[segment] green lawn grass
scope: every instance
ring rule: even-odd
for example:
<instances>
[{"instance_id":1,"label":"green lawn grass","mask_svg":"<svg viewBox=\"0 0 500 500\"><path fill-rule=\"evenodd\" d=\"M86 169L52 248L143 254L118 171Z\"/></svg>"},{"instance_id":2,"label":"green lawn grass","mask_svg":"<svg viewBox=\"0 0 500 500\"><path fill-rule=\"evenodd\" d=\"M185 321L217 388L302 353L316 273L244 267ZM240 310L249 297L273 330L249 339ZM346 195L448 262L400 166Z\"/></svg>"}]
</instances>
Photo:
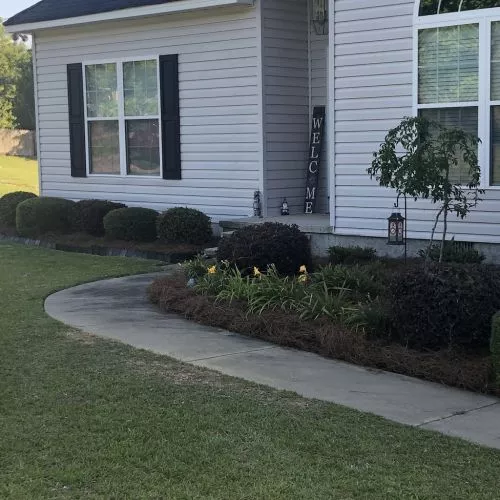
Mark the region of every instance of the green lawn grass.
<instances>
[{"instance_id":1,"label":"green lawn grass","mask_svg":"<svg viewBox=\"0 0 500 500\"><path fill-rule=\"evenodd\" d=\"M13 191L28 191L38 194L38 165L36 160L19 157L0 155L0 196Z\"/></svg>"},{"instance_id":2,"label":"green lawn grass","mask_svg":"<svg viewBox=\"0 0 500 500\"><path fill-rule=\"evenodd\" d=\"M371 499L499 499L500 485L500 453L437 434L391 423L375 416L273 390L180 363L164 357L80 333L49 318L43 311L43 299L52 291L97 278L152 270L152 262L71 254L0 243L0 499L86 498L120 499Z\"/></svg>"}]
</instances>

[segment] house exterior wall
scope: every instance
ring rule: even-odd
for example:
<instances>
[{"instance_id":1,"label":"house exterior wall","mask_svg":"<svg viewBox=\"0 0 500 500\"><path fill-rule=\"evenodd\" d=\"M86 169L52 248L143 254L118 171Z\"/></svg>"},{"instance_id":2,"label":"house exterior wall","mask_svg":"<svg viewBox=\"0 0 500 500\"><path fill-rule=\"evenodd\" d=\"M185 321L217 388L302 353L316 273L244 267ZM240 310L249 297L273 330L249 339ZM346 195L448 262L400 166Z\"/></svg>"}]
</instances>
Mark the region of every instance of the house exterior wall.
<instances>
[{"instance_id":1,"label":"house exterior wall","mask_svg":"<svg viewBox=\"0 0 500 500\"><path fill-rule=\"evenodd\" d=\"M263 102L265 177L265 191L268 216L278 215L284 197L286 197L292 213L303 211L306 169L309 139L309 78L307 0L265 0L261 6Z\"/></svg>"},{"instance_id":2,"label":"house exterior wall","mask_svg":"<svg viewBox=\"0 0 500 500\"><path fill-rule=\"evenodd\" d=\"M337 234L373 236L382 236L386 234L387 218L395 199L391 191L378 187L375 181L371 181L366 172L371 163L373 154L378 148L388 130L395 125L404 117L412 114L412 48L413 0L393 0L389 2L382 0L336 0L334 17L335 27L335 64L334 73L330 73L330 85L334 85L335 107L335 219L332 223ZM417 226L413 219L417 213L411 212L412 228L428 229L424 223Z\"/></svg>"},{"instance_id":3,"label":"house exterior wall","mask_svg":"<svg viewBox=\"0 0 500 500\"><path fill-rule=\"evenodd\" d=\"M36 54L37 103L40 141L41 193L46 196L57 196L73 199L102 198L161 210L180 205L200 209L216 220L251 215L254 190L262 189L262 96L259 59L260 41L256 7L207 11L116 22L97 23L93 25L36 32L35 40ZM179 54L182 179L178 181L148 178L92 175L85 178L71 178L70 161L66 64L78 62L154 56L164 54Z\"/></svg>"},{"instance_id":4,"label":"house exterior wall","mask_svg":"<svg viewBox=\"0 0 500 500\"><path fill-rule=\"evenodd\" d=\"M366 170L371 163L373 152L378 149L388 130L399 123L403 117L413 115L413 28L414 0L356 0L334 0L334 9L335 69L330 74L330 87L334 93L335 111L335 167L335 212L332 223L336 235L386 237L387 220L395 200L395 192L380 187L367 176ZM449 235L460 241L472 241L490 243L500 243L500 190L486 188L486 193L477 208L463 221L452 217L449 224ZM418 239L425 239L429 237L436 212L435 206L428 201L420 200L416 202L409 200L408 221L408 237Z\"/></svg>"},{"instance_id":5,"label":"house exterior wall","mask_svg":"<svg viewBox=\"0 0 500 500\"><path fill-rule=\"evenodd\" d=\"M293 212L302 212L311 107L334 102L327 116L327 127L334 125L333 158L324 157L320 188L319 211L328 211L327 172L333 180L334 211L331 221L336 236L385 237L387 220L396 195L368 178L366 171L386 132L405 116L412 115L413 73L414 0L330 0L334 64L328 69L328 36L316 35L308 19L307 0L267 0L254 8L225 9L42 31L35 36L41 194L75 199L104 198L162 210L179 204L201 209L216 220L252 215L253 191L262 190L268 215L277 215L283 198L287 197ZM66 64L91 60L110 60L133 56L144 57L171 53L179 53L182 168L182 181L130 177L103 177L71 178L70 167ZM448 231L458 240L500 243L500 189L486 189L484 199L465 221L451 220ZM409 201L408 219L409 237L419 239L428 238L436 208L428 201Z\"/></svg>"}]
</instances>

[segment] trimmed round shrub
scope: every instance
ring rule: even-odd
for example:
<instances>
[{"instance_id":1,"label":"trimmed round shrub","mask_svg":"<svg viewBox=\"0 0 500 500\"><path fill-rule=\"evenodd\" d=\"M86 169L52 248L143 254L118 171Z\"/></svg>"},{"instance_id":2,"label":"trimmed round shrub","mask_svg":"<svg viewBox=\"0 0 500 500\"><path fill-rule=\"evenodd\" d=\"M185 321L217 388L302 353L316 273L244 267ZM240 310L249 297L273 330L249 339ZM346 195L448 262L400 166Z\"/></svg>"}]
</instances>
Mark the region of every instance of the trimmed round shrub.
<instances>
[{"instance_id":1,"label":"trimmed round shrub","mask_svg":"<svg viewBox=\"0 0 500 500\"><path fill-rule=\"evenodd\" d=\"M212 230L210 218L202 212L195 209L180 207L172 208L161 214L158 218L157 226L158 238L163 241L171 243L181 243L201 245L209 242L212 236Z\"/></svg>"},{"instance_id":2,"label":"trimmed round shrub","mask_svg":"<svg viewBox=\"0 0 500 500\"><path fill-rule=\"evenodd\" d=\"M253 269L254 266L264 271L273 263L280 274L292 275L297 273L302 265L311 266L311 253L309 240L305 234L300 231L297 225L289 225L278 223L264 223L242 227L229 236L222 238L218 248L217 257L219 261L226 260L237 267L243 272Z\"/></svg>"},{"instance_id":3,"label":"trimmed round shrub","mask_svg":"<svg viewBox=\"0 0 500 500\"><path fill-rule=\"evenodd\" d=\"M0 225L8 227L16 227L16 209L18 205L25 200L38 197L34 193L28 192L19 191L6 194L0 198Z\"/></svg>"},{"instance_id":4,"label":"trimmed round shrub","mask_svg":"<svg viewBox=\"0 0 500 500\"><path fill-rule=\"evenodd\" d=\"M155 240L157 236L156 231L156 224L158 213L154 210L146 208L136 207L120 208L109 212L104 218L104 224L105 234L107 238L129 241L147 242Z\"/></svg>"},{"instance_id":5,"label":"trimmed round shrub","mask_svg":"<svg viewBox=\"0 0 500 500\"><path fill-rule=\"evenodd\" d=\"M82 231L94 236L100 236L104 235L104 228L103 219L110 211L122 208L126 208L125 204L104 200L91 199L89 200L83 200L76 202L72 212L72 228L76 231Z\"/></svg>"},{"instance_id":6,"label":"trimmed round shrub","mask_svg":"<svg viewBox=\"0 0 500 500\"><path fill-rule=\"evenodd\" d=\"M391 316L393 325L393 335L401 344L418 349L437 349L448 347L462 346L468 348L484 348L489 346L491 330L491 319L494 313L500 309L500 269L494 266L482 265L437 264L433 262L427 266L419 265L408 268L397 275L389 287Z\"/></svg>"},{"instance_id":7,"label":"trimmed round shrub","mask_svg":"<svg viewBox=\"0 0 500 500\"><path fill-rule=\"evenodd\" d=\"M446 241L443 250L443 256L442 261L448 263L471 264L481 264L485 259L485 255L475 248L459 242L453 241ZM441 244L433 244L430 249L428 248L419 250L418 255L423 258L427 257L432 261L439 262L441 251Z\"/></svg>"},{"instance_id":8,"label":"trimmed round shrub","mask_svg":"<svg viewBox=\"0 0 500 500\"><path fill-rule=\"evenodd\" d=\"M16 215L16 225L18 233L22 236L31 238L40 236L49 233L68 233L71 229L71 213L75 203L73 201L61 198L49 197L36 197L24 201L17 206Z\"/></svg>"}]
</instances>

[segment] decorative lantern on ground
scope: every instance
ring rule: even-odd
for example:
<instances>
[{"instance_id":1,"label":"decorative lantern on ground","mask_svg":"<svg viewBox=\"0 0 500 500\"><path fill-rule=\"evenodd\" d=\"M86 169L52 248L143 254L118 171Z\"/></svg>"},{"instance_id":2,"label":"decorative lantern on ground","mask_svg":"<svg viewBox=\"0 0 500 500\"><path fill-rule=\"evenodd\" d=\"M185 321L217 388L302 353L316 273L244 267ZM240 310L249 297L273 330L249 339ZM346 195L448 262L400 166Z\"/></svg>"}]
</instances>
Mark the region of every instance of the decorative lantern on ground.
<instances>
[{"instance_id":1,"label":"decorative lantern on ground","mask_svg":"<svg viewBox=\"0 0 500 500\"><path fill-rule=\"evenodd\" d=\"M388 245L405 245L405 218L398 212L393 212L388 219Z\"/></svg>"},{"instance_id":2,"label":"decorative lantern on ground","mask_svg":"<svg viewBox=\"0 0 500 500\"><path fill-rule=\"evenodd\" d=\"M281 212L282 217L283 216L288 216L290 212L289 213L289 208L288 203L286 198L285 197L282 203Z\"/></svg>"},{"instance_id":3,"label":"decorative lantern on ground","mask_svg":"<svg viewBox=\"0 0 500 500\"><path fill-rule=\"evenodd\" d=\"M262 215L261 204L261 200L260 191L256 191L254 192L253 211L254 217L261 217Z\"/></svg>"}]
</instances>

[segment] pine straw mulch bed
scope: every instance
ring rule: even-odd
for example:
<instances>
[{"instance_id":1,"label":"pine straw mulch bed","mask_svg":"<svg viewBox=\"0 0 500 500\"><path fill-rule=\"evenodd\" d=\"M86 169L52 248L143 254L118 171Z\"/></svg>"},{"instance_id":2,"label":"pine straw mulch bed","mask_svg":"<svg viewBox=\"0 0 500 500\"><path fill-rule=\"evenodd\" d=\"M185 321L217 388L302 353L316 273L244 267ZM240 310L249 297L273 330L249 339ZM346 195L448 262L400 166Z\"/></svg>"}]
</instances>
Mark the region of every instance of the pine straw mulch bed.
<instances>
[{"instance_id":1,"label":"pine straw mulch bed","mask_svg":"<svg viewBox=\"0 0 500 500\"><path fill-rule=\"evenodd\" d=\"M170 263L180 263L201 253L207 248L217 246L218 239L214 238L209 244L199 245L177 243L165 243L158 240L151 242L142 242L115 240L104 236L100 237L89 235L83 232L64 234L56 234L52 233L44 235L39 238L26 238L20 237L15 229L0 225L0 240L12 241L23 244L41 246L69 252L77 252L98 255L121 255L131 257L153 259Z\"/></svg>"},{"instance_id":2,"label":"pine straw mulch bed","mask_svg":"<svg viewBox=\"0 0 500 500\"><path fill-rule=\"evenodd\" d=\"M361 332L352 331L326 320L310 322L302 320L296 315L281 311L264 311L261 316L247 314L243 304L234 302L230 303L216 302L213 298L197 294L193 289L187 288L185 275L180 273L159 279L152 283L148 291L150 300L166 312L179 314L200 324L221 328L234 332L266 340L284 346L314 352L329 358L333 358L359 365L406 375L478 392L487 392L500 395L500 391L492 386L492 368L489 356L446 350L435 352L422 352L409 349L397 344L389 344L367 339Z\"/></svg>"},{"instance_id":3,"label":"pine straw mulch bed","mask_svg":"<svg viewBox=\"0 0 500 500\"><path fill-rule=\"evenodd\" d=\"M217 241L215 240L208 245L196 245L176 243L164 243L160 241L148 242L137 242L111 239L107 237L94 236L81 232L64 234L56 234L50 233L40 237L40 239L48 242L71 246L72 245L78 246L83 248L95 246L100 246L118 249L158 252L165 253L191 254L195 255L210 245L217 246ZM11 237L20 237L15 228L0 225L0 235Z\"/></svg>"}]
</instances>

